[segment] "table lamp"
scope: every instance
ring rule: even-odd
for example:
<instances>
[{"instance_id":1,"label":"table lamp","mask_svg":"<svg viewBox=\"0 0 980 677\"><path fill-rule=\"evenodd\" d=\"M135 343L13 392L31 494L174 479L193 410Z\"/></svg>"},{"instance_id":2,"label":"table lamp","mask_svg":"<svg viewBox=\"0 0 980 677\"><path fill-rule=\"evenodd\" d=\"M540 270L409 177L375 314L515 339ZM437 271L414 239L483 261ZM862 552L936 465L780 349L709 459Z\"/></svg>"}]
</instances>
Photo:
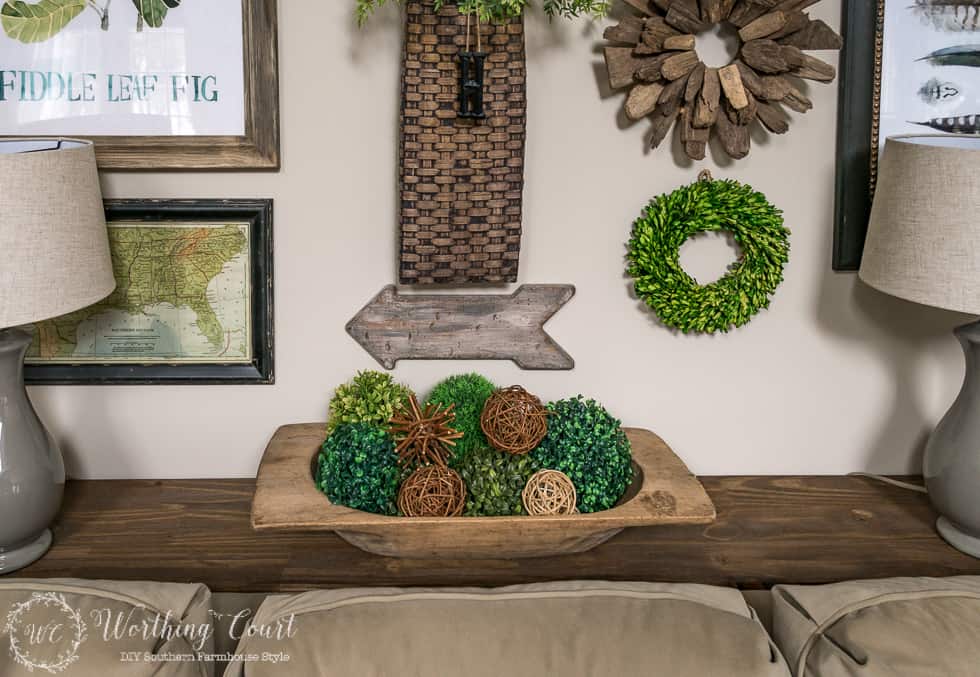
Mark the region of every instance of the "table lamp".
<instances>
[{"instance_id":1,"label":"table lamp","mask_svg":"<svg viewBox=\"0 0 980 677\"><path fill-rule=\"evenodd\" d=\"M920 304L970 314L980 313L980 137L923 136L898 136L888 139L881 159L877 187L860 274L862 281L885 293ZM930 500L940 516L936 527L945 540L959 550L980 559L980 321L954 330L966 354L966 376L961 392L928 441L924 461L924 475Z\"/></svg>"},{"instance_id":2,"label":"table lamp","mask_svg":"<svg viewBox=\"0 0 980 677\"><path fill-rule=\"evenodd\" d=\"M91 305L109 295L115 287L94 148L90 142L71 140L0 139L0 370L0 574L18 570L43 556L53 540L49 528L61 505L66 472L60 450L39 419L26 393L23 376L24 357L32 339L32 332L17 327L62 315Z\"/></svg>"}]
</instances>

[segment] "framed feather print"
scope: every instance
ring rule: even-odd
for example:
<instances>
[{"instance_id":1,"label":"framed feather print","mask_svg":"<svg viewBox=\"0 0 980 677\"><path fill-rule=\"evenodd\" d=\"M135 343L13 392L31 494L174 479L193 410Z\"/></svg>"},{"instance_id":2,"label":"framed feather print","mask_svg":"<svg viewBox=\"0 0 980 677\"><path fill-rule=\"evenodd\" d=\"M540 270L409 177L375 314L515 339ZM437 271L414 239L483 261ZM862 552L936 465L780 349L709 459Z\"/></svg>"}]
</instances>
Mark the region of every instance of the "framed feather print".
<instances>
[{"instance_id":1,"label":"framed feather print","mask_svg":"<svg viewBox=\"0 0 980 677\"><path fill-rule=\"evenodd\" d=\"M0 136L29 137L78 137L94 139L101 169L277 169L279 165L279 133L277 55L277 0L0 0Z\"/></svg>"},{"instance_id":2,"label":"framed feather print","mask_svg":"<svg viewBox=\"0 0 980 677\"><path fill-rule=\"evenodd\" d=\"M842 57L836 196L836 217L833 265L836 270L850 271L859 269L876 180L878 156L888 136L929 133L955 135L980 134L980 0L852 0L844 5L845 50Z\"/></svg>"}]
</instances>

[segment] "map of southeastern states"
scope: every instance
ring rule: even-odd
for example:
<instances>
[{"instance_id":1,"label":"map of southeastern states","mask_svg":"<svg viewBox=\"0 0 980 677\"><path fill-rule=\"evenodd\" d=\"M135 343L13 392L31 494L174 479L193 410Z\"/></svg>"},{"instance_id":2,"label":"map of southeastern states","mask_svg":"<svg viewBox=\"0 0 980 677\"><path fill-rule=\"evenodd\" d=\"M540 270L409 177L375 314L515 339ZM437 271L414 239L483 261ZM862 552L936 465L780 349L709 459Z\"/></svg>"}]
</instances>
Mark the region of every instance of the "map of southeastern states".
<instances>
[{"instance_id":1,"label":"map of southeastern states","mask_svg":"<svg viewBox=\"0 0 980 677\"><path fill-rule=\"evenodd\" d=\"M178 308L187 307L196 312L198 329L218 351L224 346L223 329L206 297L207 287L228 262L247 251L247 237L237 225L212 228L109 227L109 236L117 288L107 299L95 305L37 325L37 337L29 355L48 359L70 357L76 348L78 327L86 320L107 310L115 310L133 314L141 313L146 308L165 303Z\"/></svg>"}]
</instances>

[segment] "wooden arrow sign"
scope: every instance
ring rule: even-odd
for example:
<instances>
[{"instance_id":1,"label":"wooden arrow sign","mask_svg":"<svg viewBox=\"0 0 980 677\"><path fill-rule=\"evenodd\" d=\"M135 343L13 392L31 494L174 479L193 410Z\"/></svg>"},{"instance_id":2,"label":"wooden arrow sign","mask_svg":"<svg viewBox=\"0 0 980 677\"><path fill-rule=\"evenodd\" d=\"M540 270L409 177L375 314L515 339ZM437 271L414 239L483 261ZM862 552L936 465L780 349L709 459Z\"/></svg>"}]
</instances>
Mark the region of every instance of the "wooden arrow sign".
<instances>
[{"instance_id":1,"label":"wooden arrow sign","mask_svg":"<svg viewBox=\"0 0 980 677\"><path fill-rule=\"evenodd\" d=\"M510 295L431 295L399 294L394 286L387 286L348 323L347 331L359 344L387 369L393 369L397 361L403 359L475 359L513 360L522 369L549 370L568 370L574 368L574 360L543 330L543 325L574 296L575 288L570 285L523 285Z\"/></svg>"}]
</instances>

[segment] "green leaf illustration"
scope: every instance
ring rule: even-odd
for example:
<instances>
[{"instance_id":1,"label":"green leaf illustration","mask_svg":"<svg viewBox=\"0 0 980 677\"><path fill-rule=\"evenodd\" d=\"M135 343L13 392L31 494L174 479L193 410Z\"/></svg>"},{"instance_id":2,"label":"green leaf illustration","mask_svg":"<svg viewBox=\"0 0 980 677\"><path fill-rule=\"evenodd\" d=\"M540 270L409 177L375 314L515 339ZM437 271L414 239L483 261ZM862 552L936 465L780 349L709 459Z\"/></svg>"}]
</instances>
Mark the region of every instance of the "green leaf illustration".
<instances>
[{"instance_id":1,"label":"green leaf illustration","mask_svg":"<svg viewBox=\"0 0 980 677\"><path fill-rule=\"evenodd\" d=\"M136 7L142 22L153 28L158 28L162 26L169 8L174 8L180 4L179 0L133 0L133 3Z\"/></svg>"},{"instance_id":2,"label":"green leaf illustration","mask_svg":"<svg viewBox=\"0 0 980 677\"><path fill-rule=\"evenodd\" d=\"M0 9L0 21L6 34L10 37L24 43L33 43L45 41L56 35L86 8L86 0L42 0L34 4L29 4L20 0L13 1L7 0Z\"/></svg>"}]
</instances>

